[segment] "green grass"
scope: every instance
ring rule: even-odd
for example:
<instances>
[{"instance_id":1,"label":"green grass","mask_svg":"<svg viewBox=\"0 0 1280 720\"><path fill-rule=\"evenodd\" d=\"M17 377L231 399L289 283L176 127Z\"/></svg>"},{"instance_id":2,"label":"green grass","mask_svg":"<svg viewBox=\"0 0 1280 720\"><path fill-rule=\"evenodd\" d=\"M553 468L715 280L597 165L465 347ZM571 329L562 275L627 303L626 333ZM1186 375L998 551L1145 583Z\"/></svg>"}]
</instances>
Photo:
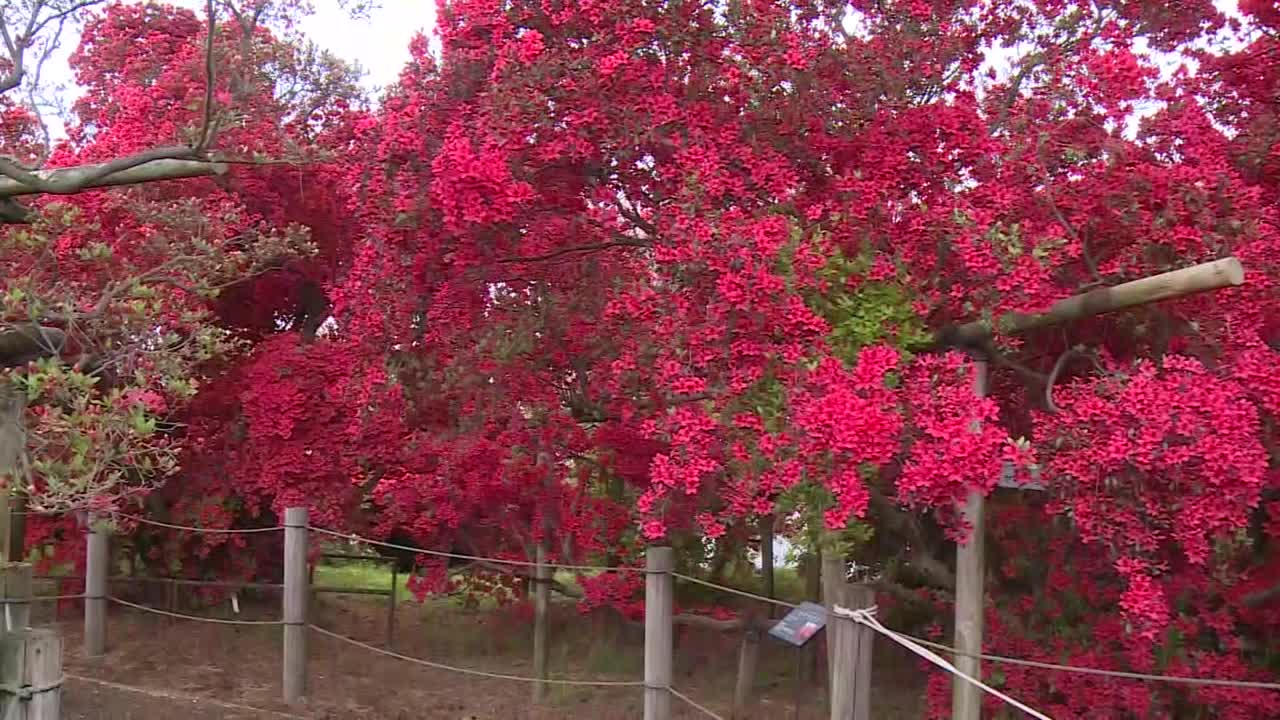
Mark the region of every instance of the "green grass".
<instances>
[{"instance_id":1,"label":"green grass","mask_svg":"<svg viewBox=\"0 0 1280 720\"><path fill-rule=\"evenodd\" d=\"M350 589L365 589L388 590L391 584L392 574L390 564L383 562L326 559L325 564L316 565L313 584L319 587ZM408 575L398 574L396 578L396 601L401 602L412 597L407 585Z\"/></svg>"},{"instance_id":2,"label":"green grass","mask_svg":"<svg viewBox=\"0 0 1280 720\"><path fill-rule=\"evenodd\" d=\"M388 590L392 579L392 566L387 562L339 559L328 558L321 564L316 566L313 584L319 587L347 589L367 589ZM396 602L403 602L414 598L407 587L408 575L404 573L396 573ZM559 571L554 574L554 579L569 588L580 591L574 573ZM488 602L482 603L482 607L488 607Z\"/></svg>"}]
</instances>

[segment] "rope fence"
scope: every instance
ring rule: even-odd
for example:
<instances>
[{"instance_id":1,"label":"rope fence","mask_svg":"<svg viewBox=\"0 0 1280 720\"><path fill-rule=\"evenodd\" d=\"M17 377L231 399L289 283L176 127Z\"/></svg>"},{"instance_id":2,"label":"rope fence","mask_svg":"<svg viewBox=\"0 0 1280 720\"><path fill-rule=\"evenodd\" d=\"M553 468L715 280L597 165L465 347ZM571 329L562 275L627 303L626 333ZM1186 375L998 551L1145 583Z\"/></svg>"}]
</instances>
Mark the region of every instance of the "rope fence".
<instances>
[{"instance_id":1,"label":"rope fence","mask_svg":"<svg viewBox=\"0 0 1280 720\"><path fill-rule=\"evenodd\" d=\"M312 633L382 656L422 667L474 677L535 685L535 701L546 686L645 688L646 712L652 698L658 698L664 708L674 697L711 720L725 718L672 684L671 627L679 620L672 611L675 582L686 582L755 602L796 610L797 604L676 571L672 548L649 548L644 565L606 566L560 563L547 559L541 548L536 560L491 557L415 547L309 525L305 509L289 509L284 525L259 528L207 528L170 523L117 513L113 517L167 529L204 534L252 534L284 531L283 619L248 620L194 615L132 602L107 593L107 530L90 525L85 593L0 599L4 607L41 601L85 600L86 655L102 653L106 605L112 604L150 614L186 621L235 626L284 626L285 701L294 703L302 698L306 685L305 634ZM545 592L552 568L582 573L634 573L646 575L645 674L643 680L613 680L549 676L545 653L545 595L535 618L535 638L541 632L543 650L536 650L532 673L527 676L458 666L408 655L391 649L390 628L386 647L379 647L306 621L307 597L323 589L311 585L308 554L316 535L419 555L504 566L532 568L531 579L540 580L530 592ZM949 660L938 653L1045 670L1128 680L1274 691L1280 691L1280 682L1270 682L1143 673L1054 663L977 652L973 654L886 627L878 618L873 595L865 585L837 584L837 604L828 607L830 647L840 648L854 624L862 643L879 634L939 669L1038 720L1049 720L1049 716L983 682L980 673L957 660ZM860 698L869 692L870 668L831 660L830 675L848 682ZM290 718L300 716L122 685L118 689ZM115 687L114 683L68 675L75 680ZM394 613L395 588L390 591ZM739 712L736 692L734 714Z\"/></svg>"},{"instance_id":2,"label":"rope fence","mask_svg":"<svg viewBox=\"0 0 1280 720\"><path fill-rule=\"evenodd\" d=\"M625 687L640 687L645 684L641 681L594 680L545 678L498 673L454 666L409 656L362 642L310 623L309 629L322 635L374 653L425 667L484 678L530 683L542 683L566 686Z\"/></svg>"},{"instance_id":3,"label":"rope fence","mask_svg":"<svg viewBox=\"0 0 1280 720\"><path fill-rule=\"evenodd\" d=\"M844 618L864 625L887 637L919 656L957 677L961 678L1010 705L1019 709L1038 720L1052 720L1052 718L997 690L958 669L951 663L929 650L884 627L875 617L875 608L852 610L835 604L833 614L838 618Z\"/></svg>"},{"instance_id":4,"label":"rope fence","mask_svg":"<svg viewBox=\"0 0 1280 720\"><path fill-rule=\"evenodd\" d=\"M791 609L798 607L798 605L775 598L771 598L705 580L689 575L677 572L671 572L673 577L727 593L737 595L742 597Z\"/></svg>"},{"instance_id":5,"label":"rope fence","mask_svg":"<svg viewBox=\"0 0 1280 720\"><path fill-rule=\"evenodd\" d=\"M183 620L228 625L272 626L285 624L280 620L243 620L206 617L173 612L131 602L112 596L107 596L107 600L118 605L153 614Z\"/></svg>"},{"instance_id":6,"label":"rope fence","mask_svg":"<svg viewBox=\"0 0 1280 720\"><path fill-rule=\"evenodd\" d=\"M285 528L280 525L258 528L209 528L169 523L117 512L112 514L113 517L120 518L145 525L180 531L202 534L257 534L281 531Z\"/></svg>"},{"instance_id":7,"label":"rope fence","mask_svg":"<svg viewBox=\"0 0 1280 720\"><path fill-rule=\"evenodd\" d=\"M22 598L0 598L0 605L19 605L28 604L36 602L51 602L69 600L85 599L86 595L82 593L78 594L56 595L33 596Z\"/></svg>"},{"instance_id":8,"label":"rope fence","mask_svg":"<svg viewBox=\"0 0 1280 720\"><path fill-rule=\"evenodd\" d=\"M725 718L697 702L674 687L667 687L668 691L674 696L713 720L726 720Z\"/></svg>"},{"instance_id":9,"label":"rope fence","mask_svg":"<svg viewBox=\"0 0 1280 720\"><path fill-rule=\"evenodd\" d=\"M984 653L967 653L947 645L885 628L885 631L925 647L960 656L973 657L994 662L1064 672L1112 677L1131 680L1242 688L1247 689L1280 690L1280 682L1269 682L1167 675L1141 673L1044 662ZM674 577L706 586L721 591L757 601L795 609L797 605L680 573L672 572ZM854 611L844 608L848 613Z\"/></svg>"},{"instance_id":10,"label":"rope fence","mask_svg":"<svg viewBox=\"0 0 1280 720\"><path fill-rule=\"evenodd\" d=\"M210 706L229 710L254 713L265 716L294 720L308 720L308 717L268 709L180 693L140 687L64 672L63 677L73 681L119 691L142 695L158 699Z\"/></svg>"},{"instance_id":11,"label":"rope fence","mask_svg":"<svg viewBox=\"0 0 1280 720\"><path fill-rule=\"evenodd\" d=\"M539 567L539 563L532 561L489 557L426 549L375 540L355 535L309 525L308 530L327 536L364 544L429 556L520 567ZM643 568L628 566L598 566L567 564L548 561L540 566L564 570L582 572L620 572L645 573Z\"/></svg>"}]
</instances>

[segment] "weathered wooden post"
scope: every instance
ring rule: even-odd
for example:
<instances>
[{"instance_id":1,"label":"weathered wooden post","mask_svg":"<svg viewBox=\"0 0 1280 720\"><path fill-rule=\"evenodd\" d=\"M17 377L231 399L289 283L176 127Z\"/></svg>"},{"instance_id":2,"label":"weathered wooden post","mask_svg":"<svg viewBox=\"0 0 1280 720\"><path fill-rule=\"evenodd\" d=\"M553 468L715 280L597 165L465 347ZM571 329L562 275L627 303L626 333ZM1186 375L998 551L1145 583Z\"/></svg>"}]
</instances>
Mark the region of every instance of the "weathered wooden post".
<instances>
[{"instance_id":1,"label":"weathered wooden post","mask_svg":"<svg viewBox=\"0 0 1280 720\"><path fill-rule=\"evenodd\" d=\"M836 616L833 611L834 606L839 605L851 609L867 608L874 604L874 594L868 587L849 583L846 578L845 564L841 556L831 547L823 558L823 603L827 610L827 639L830 715L831 720L870 720L870 712L872 631L849 619Z\"/></svg>"},{"instance_id":2,"label":"weathered wooden post","mask_svg":"<svg viewBox=\"0 0 1280 720\"><path fill-rule=\"evenodd\" d=\"M670 691L673 661L673 629L674 579L671 573L674 569L674 550L669 547L650 547L647 551L646 562L644 689L644 720L671 720L671 696Z\"/></svg>"},{"instance_id":3,"label":"weathered wooden post","mask_svg":"<svg viewBox=\"0 0 1280 720\"><path fill-rule=\"evenodd\" d=\"M837 553L832 543L822 549L822 604L827 610L827 699L829 707L834 708L833 702L836 692L836 685L839 679L836 673L836 655L835 618L833 618L832 608L841 604L840 589L845 583L845 559Z\"/></svg>"},{"instance_id":4,"label":"weathered wooden post","mask_svg":"<svg viewBox=\"0 0 1280 720\"><path fill-rule=\"evenodd\" d=\"M753 688L758 666L758 662L761 639L761 632L755 625L753 613L745 617L746 624L740 650L736 683L731 716L736 720L750 716L753 698Z\"/></svg>"},{"instance_id":5,"label":"weathered wooden post","mask_svg":"<svg viewBox=\"0 0 1280 720\"><path fill-rule=\"evenodd\" d=\"M304 508L287 508L285 514L283 617L283 692L285 702L293 704L300 701L306 693L306 673L307 607L309 594L307 561L308 541L308 510Z\"/></svg>"},{"instance_id":6,"label":"weathered wooden post","mask_svg":"<svg viewBox=\"0 0 1280 720\"><path fill-rule=\"evenodd\" d=\"M3 597L4 610L2 630L10 632L16 632L30 627L31 599L33 593L32 586L32 566L28 563L6 563L0 571L0 593Z\"/></svg>"},{"instance_id":7,"label":"weathered wooden post","mask_svg":"<svg viewBox=\"0 0 1280 720\"><path fill-rule=\"evenodd\" d=\"M0 634L0 718L7 720L61 720L62 650L61 637L52 629L25 629Z\"/></svg>"},{"instance_id":8,"label":"weathered wooden post","mask_svg":"<svg viewBox=\"0 0 1280 720\"><path fill-rule=\"evenodd\" d=\"M394 649L395 618L398 599L398 568L393 562L391 566L390 589L390 594L388 602L388 610L386 636L386 643L387 649Z\"/></svg>"},{"instance_id":9,"label":"weathered wooden post","mask_svg":"<svg viewBox=\"0 0 1280 720\"><path fill-rule=\"evenodd\" d=\"M550 584L552 578L551 567L547 565L547 550L544 542L539 544L536 549L536 564L533 578L535 619L533 642L533 661L535 677L545 680L548 676L549 649L547 635L547 631ZM533 686L533 702L537 704L545 701L548 687L545 682L536 682Z\"/></svg>"},{"instance_id":10,"label":"weathered wooden post","mask_svg":"<svg viewBox=\"0 0 1280 720\"><path fill-rule=\"evenodd\" d=\"M954 643L959 653L954 660L956 668L971 677L981 678L981 659L976 656L982 653L984 614L984 592L983 583L985 543L985 498L981 492L974 490L969 492L962 515L972 531L966 543L957 543L957 551ZM982 692L975 684L963 681L953 682L953 720L980 720ZM988 361L975 361L974 393L976 397L983 398L989 394Z\"/></svg>"},{"instance_id":11,"label":"weathered wooden post","mask_svg":"<svg viewBox=\"0 0 1280 720\"><path fill-rule=\"evenodd\" d=\"M106 528L98 517L89 514L86 522L87 540L85 603L84 649L86 657L98 657L105 654L107 585L109 563L109 536Z\"/></svg>"}]
</instances>

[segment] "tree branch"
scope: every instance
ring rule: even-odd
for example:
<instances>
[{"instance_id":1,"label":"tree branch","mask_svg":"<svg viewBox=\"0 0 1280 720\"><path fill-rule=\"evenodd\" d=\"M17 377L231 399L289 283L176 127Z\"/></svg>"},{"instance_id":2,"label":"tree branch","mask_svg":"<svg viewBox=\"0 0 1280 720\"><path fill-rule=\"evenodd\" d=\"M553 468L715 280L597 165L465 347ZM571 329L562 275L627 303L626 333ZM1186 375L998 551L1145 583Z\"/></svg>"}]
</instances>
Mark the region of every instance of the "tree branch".
<instances>
[{"instance_id":1,"label":"tree branch","mask_svg":"<svg viewBox=\"0 0 1280 720\"><path fill-rule=\"evenodd\" d=\"M644 241L632 239L621 239L612 241L569 247L541 255L531 256L518 256L499 259L497 263L504 264L528 262L539 262L553 260L569 254L593 252L621 247L651 247L650 243Z\"/></svg>"},{"instance_id":2,"label":"tree branch","mask_svg":"<svg viewBox=\"0 0 1280 720\"><path fill-rule=\"evenodd\" d=\"M204 153L212 139L215 130L214 119L215 97L215 80L214 45L216 33L216 15L215 0L207 0L207 34L205 52L205 66L206 80L203 122L199 138L193 148L196 153Z\"/></svg>"},{"instance_id":3,"label":"tree branch","mask_svg":"<svg viewBox=\"0 0 1280 720\"><path fill-rule=\"evenodd\" d=\"M44 193L57 194L71 194L93 188L142 184L157 181L225 175L229 168L223 163L194 159L195 153L191 148L183 146L178 148L163 148L146 151L137 155L104 163L36 171L25 170L9 159L0 159L1 163L17 168L17 173L11 173L0 170L0 189L0 199ZM164 151L180 151L170 154Z\"/></svg>"}]
</instances>

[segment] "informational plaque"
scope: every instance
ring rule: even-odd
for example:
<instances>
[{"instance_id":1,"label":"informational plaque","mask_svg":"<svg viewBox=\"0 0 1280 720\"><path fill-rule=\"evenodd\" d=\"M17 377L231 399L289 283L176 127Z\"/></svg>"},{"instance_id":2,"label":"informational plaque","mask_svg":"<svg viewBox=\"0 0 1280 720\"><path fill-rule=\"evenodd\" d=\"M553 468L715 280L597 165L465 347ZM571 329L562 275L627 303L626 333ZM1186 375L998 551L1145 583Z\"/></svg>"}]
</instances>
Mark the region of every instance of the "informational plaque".
<instances>
[{"instance_id":1,"label":"informational plaque","mask_svg":"<svg viewBox=\"0 0 1280 720\"><path fill-rule=\"evenodd\" d=\"M827 620L827 612L823 606L812 602L803 602L792 610L782 619L769 630L769 635L798 647L802 646L821 630L825 627Z\"/></svg>"}]
</instances>

